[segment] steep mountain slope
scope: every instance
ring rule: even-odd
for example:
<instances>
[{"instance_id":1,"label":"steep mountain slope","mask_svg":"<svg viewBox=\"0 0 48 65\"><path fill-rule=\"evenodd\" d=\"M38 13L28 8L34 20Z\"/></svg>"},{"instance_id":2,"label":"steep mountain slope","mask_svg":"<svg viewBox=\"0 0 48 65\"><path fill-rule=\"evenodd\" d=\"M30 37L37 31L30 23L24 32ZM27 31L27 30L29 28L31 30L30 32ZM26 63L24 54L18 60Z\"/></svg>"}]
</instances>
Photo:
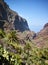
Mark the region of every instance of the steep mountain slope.
<instances>
[{"instance_id":1,"label":"steep mountain slope","mask_svg":"<svg viewBox=\"0 0 48 65\"><path fill-rule=\"evenodd\" d=\"M11 10L8 5L3 1L5 0L0 0L0 28L6 30L4 31L11 30L19 30L21 32L18 33L19 41L23 42L22 41L24 42L25 39L28 40L32 41L33 39L34 41L37 45L39 47L48 47L48 23L46 24L45 25L43 29L39 32L37 34L33 32L30 31L26 20L18 15L18 13ZM20 33L23 32L24 31L24 33Z\"/></svg>"},{"instance_id":2,"label":"steep mountain slope","mask_svg":"<svg viewBox=\"0 0 48 65\"><path fill-rule=\"evenodd\" d=\"M19 14L11 10L7 4L5 4L7 3L3 1L5 0L0 0L0 28L4 29L5 30L9 29L12 30L13 29L18 30L22 32L26 30L29 30L29 28L26 20L18 15Z\"/></svg>"},{"instance_id":3,"label":"steep mountain slope","mask_svg":"<svg viewBox=\"0 0 48 65\"><path fill-rule=\"evenodd\" d=\"M5 0L0 0L0 29L1 27L0 32L0 65L48 65L48 23L46 24L45 25L43 29L39 32L37 34L32 31L30 31L26 20L21 17L16 13L10 9L8 5L3 1ZM8 31L9 30L9 32L5 32ZM40 47L42 48L37 48Z\"/></svg>"},{"instance_id":4,"label":"steep mountain slope","mask_svg":"<svg viewBox=\"0 0 48 65\"><path fill-rule=\"evenodd\" d=\"M37 33L37 36L35 38L35 43L36 43L38 47L48 47L48 23L46 23L41 31Z\"/></svg>"}]
</instances>

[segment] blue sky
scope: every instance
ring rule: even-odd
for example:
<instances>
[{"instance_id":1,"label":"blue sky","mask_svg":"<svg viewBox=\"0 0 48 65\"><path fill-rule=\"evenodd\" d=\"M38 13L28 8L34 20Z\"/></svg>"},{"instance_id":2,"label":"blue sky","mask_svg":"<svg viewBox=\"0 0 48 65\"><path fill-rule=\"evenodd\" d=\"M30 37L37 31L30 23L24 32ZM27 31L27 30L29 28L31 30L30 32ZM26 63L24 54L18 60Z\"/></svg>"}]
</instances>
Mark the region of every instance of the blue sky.
<instances>
[{"instance_id":1,"label":"blue sky","mask_svg":"<svg viewBox=\"0 0 48 65\"><path fill-rule=\"evenodd\" d=\"M34 31L37 32L38 32L43 28L44 24L48 22L48 0L5 0L8 4L11 9L17 12L17 13L28 21L29 28Z\"/></svg>"}]
</instances>

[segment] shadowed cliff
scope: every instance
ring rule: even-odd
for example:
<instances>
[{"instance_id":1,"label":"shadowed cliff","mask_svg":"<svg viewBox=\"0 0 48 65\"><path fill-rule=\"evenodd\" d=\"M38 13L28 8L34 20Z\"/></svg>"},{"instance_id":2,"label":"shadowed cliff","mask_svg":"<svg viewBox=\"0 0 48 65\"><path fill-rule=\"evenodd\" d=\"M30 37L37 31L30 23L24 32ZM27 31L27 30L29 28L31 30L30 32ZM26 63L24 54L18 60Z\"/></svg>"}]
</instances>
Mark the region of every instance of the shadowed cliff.
<instances>
[{"instance_id":1,"label":"shadowed cliff","mask_svg":"<svg viewBox=\"0 0 48 65\"><path fill-rule=\"evenodd\" d=\"M15 30L13 29L18 30L22 32L26 30L29 30L28 24L26 20L23 18L19 16L17 12L12 11L6 3L6 2L3 1L5 0L0 0L0 26L1 24L0 28L7 30L8 29L13 30ZM3 23L4 21L4 25ZM8 25L8 26L7 27L7 25Z\"/></svg>"}]
</instances>

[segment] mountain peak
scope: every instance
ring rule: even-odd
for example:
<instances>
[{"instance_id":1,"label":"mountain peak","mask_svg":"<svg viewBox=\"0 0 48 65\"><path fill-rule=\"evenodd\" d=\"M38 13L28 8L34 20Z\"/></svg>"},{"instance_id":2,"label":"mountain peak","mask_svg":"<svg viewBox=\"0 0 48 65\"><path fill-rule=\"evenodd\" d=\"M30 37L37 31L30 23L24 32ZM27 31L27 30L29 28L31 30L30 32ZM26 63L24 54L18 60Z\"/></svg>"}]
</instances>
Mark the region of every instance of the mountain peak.
<instances>
[{"instance_id":1,"label":"mountain peak","mask_svg":"<svg viewBox=\"0 0 48 65\"><path fill-rule=\"evenodd\" d=\"M48 23L47 22L44 26L44 28L48 27Z\"/></svg>"},{"instance_id":2,"label":"mountain peak","mask_svg":"<svg viewBox=\"0 0 48 65\"><path fill-rule=\"evenodd\" d=\"M29 30L28 24L26 20L27 19L25 19L20 16L15 12L9 8L8 4L5 2L3 1L5 0L0 0L0 28L2 28L6 30L10 29L11 30L15 30L13 29L18 30L22 32L26 30Z\"/></svg>"}]
</instances>

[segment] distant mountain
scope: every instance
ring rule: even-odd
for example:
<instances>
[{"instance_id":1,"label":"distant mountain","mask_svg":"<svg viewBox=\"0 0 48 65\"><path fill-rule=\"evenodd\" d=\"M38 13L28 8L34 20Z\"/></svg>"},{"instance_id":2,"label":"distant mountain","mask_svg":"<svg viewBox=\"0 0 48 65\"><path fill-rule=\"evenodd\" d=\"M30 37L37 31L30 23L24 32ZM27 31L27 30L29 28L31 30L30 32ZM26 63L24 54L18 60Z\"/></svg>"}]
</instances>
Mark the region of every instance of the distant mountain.
<instances>
[{"instance_id":1,"label":"distant mountain","mask_svg":"<svg viewBox=\"0 0 48 65\"><path fill-rule=\"evenodd\" d=\"M11 10L8 5L3 1L5 0L0 0L0 29L1 27L0 32L0 65L48 65L48 23L45 24L43 28L40 32L36 33L34 31L30 31L30 29L29 28L26 20L18 15L18 13Z\"/></svg>"},{"instance_id":2,"label":"distant mountain","mask_svg":"<svg viewBox=\"0 0 48 65\"><path fill-rule=\"evenodd\" d=\"M38 47L48 47L48 23L46 23L41 31L37 33L37 36L35 38L35 43L36 43Z\"/></svg>"},{"instance_id":3,"label":"distant mountain","mask_svg":"<svg viewBox=\"0 0 48 65\"><path fill-rule=\"evenodd\" d=\"M29 30L28 24L26 20L20 16L19 16L17 12L12 11L9 7L6 2L3 1L5 0L0 0L0 28L1 28L5 30L15 30L13 29L18 30L22 32L26 30Z\"/></svg>"},{"instance_id":4,"label":"distant mountain","mask_svg":"<svg viewBox=\"0 0 48 65\"><path fill-rule=\"evenodd\" d=\"M35 44L39 47L48 47L48 23L46 23L41 31L36 34L35 32L31 31L30 30L26 20L20 16L19 16L17 12L15 12L9 8L9 7L6 2L3 1L5 0L0 0L0 28L6 30L4 31L11 30L19 30L21 32L17 32L18 34L18 36L16 37L18 37L20 42L24 44L24 40L34 41L32 42L37 43ZM23 32L23 33L22 34L22 32Z\"/></svg>"}]
</instances>

